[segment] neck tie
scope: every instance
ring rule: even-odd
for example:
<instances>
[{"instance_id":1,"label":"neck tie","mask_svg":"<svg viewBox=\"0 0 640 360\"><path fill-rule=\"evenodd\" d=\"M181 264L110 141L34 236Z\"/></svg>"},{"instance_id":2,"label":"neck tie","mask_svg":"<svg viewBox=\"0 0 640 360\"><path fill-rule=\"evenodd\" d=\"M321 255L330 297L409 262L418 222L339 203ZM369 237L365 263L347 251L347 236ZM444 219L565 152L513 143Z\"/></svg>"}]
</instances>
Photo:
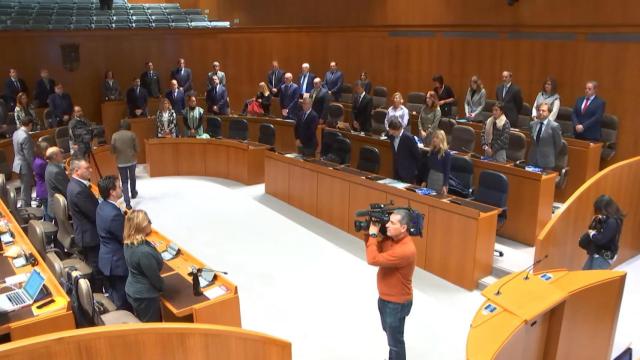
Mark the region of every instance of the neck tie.
<instances>
[{"instance_id":1,"label":"neck tie","mask_svg":"<svg viewBox=\"0 0 640 360\"><path fill-rule=\"evenodd\" d=\"M540 121L537 131L536 136L536 143L538 143L539 144L542 132L544 126L544 122Z\"/></svg>"},{"instance_id":2,"label":"neck tie","mask_svg":"<svg viewBox=\"0 0 640 360\"><path fill-rule=\"evenodd\" d=\"M42 80L44 81L45 86L47 89L48 91L50 87L49 86L49 81L48 83L47 79Z\"/></svg>"},{"instance_id":3,"label":"neck tie","mask_svg":"<svg viewBox=\"0 0 640 360\"><path fill-rule=\"evenodd\" d=\"M585 100L582 108L582 112L583 114L586 110L591 100L590 98L585 98Z\"/></svg>"},{"instance_id":4,"label":"neck tie","mask_svg":"<svg viewBox=\"0 0 640 360\"><path fill-rule=\"evenodd\" d=\"M504 97L506 96L507 89L508 91L508 87L506 84L503 89L503 99L504 101Z\"/></svg>"},{"instance_id":5,"label":"neck tie","mask_svg":"<svg viewBox=\"0 0 640 360\"><path fill-rule=\"evenodd\" d=\"M14 80L15 85L19 92L20 90L21 92L21 88L19 83L18 80Z\"/></svg>"},{"instance_id":6,"label":"neck tie","mask_svg":"<svg viewBox=\"0 0 640 360\"><path fill-rule=\"evenodd\" d=\"M275 80L276 76L276 72L274 70L272 77L272 87L275 87L276 85Z\"/></svg>"},{"instance_id":7,"label":"neck tie","mask_svg":"<svg viewBox=\"0 0 640 360\"><path fill-rule=\"evenodd\" d=\"M136 95L139 95L139 87L136 87Z\"/></svg>"},{"instance_id":8,"label":"neck tie","mask_svg":"<svg viewBox=\"0 0 640 360\"><path fill-rule=\"evenodd\" d=\"M304 124L304 120L305 121L308 114L308 112L305 112L303 115L302 121Z\"/></svg>"},{"instance_id":9,"label":"neck tie","mask_svg":"<svg viewBox=\"0 0 640 360\"><path fill-rule=\"evenodd\" d=\"M177 89L174 93L174 99L177 98Z\"/></svg>"}]
</instances>

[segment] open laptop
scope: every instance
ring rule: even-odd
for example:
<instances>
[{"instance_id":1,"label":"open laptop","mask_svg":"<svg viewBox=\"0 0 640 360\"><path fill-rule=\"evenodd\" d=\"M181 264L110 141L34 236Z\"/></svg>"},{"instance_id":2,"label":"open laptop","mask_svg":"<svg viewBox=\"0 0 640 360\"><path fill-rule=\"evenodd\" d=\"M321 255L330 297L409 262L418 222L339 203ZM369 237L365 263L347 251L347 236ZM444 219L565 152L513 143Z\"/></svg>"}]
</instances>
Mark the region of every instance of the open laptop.
<instances>
[{"instance_id":1,"label":"open laptop","mask_svg":"<svg viewBox=\"0 0 640 360\"><path fill-rule=\"evenodd\" d=\"M0 312L9 312L32 304L45 282L45 278L37 269L33 269L26 281L23 288L6 293L0 295Z\"/></svg>"}]
</instances>

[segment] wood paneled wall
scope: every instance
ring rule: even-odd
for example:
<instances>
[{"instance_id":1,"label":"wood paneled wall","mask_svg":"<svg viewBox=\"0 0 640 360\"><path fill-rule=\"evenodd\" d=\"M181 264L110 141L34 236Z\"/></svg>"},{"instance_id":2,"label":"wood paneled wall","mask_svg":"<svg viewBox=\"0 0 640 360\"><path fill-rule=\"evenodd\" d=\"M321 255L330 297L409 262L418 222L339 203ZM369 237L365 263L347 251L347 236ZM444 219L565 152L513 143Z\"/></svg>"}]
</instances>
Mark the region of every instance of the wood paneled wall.
<instances>
[{"instance_id":1,"label":"wood paneled wall","mask_svg":"<svg viewBox=\"0 0 640 360\"><path fill-rule=\"evenodd\" d=\"M354 81L362 70L368 71L374 85L386 85L391 92L424 91L432 87L431 75L441 72L462 102L471 74L480 75L492 99L502 70L509 69L514 72L514 81L522 87L525 100L531 104L547 74L557 77L563 105L572 105L583 92L585 80L594 79L599 80L601 94L607 102L607 111L620 117L619 148L616 161L640 154L640 138L635 135L634 121L636 116L637 84L640 74L636 59L640 57L640 42L606 42L588 41L583 33L578 33L576 40L537 40L511 39L498 27L469 28L469 33L441 33L445 31L460 31L460 28L375 28L242 28L204 31L194 30L157 31L17 32L0 34L0 40L11 44L11 50L0 53L1 68L17 67L32 89L41 66L48 67L54 78L64 83L77 104L81 104L91 119L98 120L101 98L100 89L104 71L111 68L125 91L132 77L141 73L147 59L153 60L164 84L168 82L168 73L181 55L193 70L195 88L202 93L212 60L220 60L227 75L232 110L239 111L244 100L255 94L258 82L264 81L272 59L279 59L282 68L298 74L301 62L309 62L313 73L324 74L330 60L336 59L348 82ZM80 68L73 72L63 71L60 44L77 42L80 46ZM487 33L495 37L476 38Z\"/></svg>"}]
</instances>

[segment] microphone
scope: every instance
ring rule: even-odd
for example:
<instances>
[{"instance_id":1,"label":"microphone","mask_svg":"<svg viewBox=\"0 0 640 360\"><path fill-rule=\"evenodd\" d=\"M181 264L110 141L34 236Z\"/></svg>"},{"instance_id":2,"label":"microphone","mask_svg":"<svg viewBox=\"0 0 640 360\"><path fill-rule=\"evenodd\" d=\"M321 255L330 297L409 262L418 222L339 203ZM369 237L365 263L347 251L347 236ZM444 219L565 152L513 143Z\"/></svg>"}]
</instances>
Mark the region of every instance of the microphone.
<instances>
[{"instance_id":1,"label":"microphone","mask_svg":"<svg viewBox=\"0 0 640 360\"><path fill-rule=\"evenodd\" d=\"M220 273L224 275L228 275L228 272L222 271L217 270L208 268L203 268L200 270L205 271L217 273Z\"/></svg>"},{"instance_id":2,"label":"microphone","mask_svg":"<svg viewBox=\"0 0 640 360\"><path fill-rule=\"evenodd\" d=\"M522 273L527 272L527 275L522 279L525 280L529 280L529 272L537 265L547 258L548 258L548 254L545 255L545 256L537 260L532 264L507 281L500 286L494 294L495 296L499 296L502 294L501 289L510 282L516 278L518 278Z\"/></svg>"}]
</instances>

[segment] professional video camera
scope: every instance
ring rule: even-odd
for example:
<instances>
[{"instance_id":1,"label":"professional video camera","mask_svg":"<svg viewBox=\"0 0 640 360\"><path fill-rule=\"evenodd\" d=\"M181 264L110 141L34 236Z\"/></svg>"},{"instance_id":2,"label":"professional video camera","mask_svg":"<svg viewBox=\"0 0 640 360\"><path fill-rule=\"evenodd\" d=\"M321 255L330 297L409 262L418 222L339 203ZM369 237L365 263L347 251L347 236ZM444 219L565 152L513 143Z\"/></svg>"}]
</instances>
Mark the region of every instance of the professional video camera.
<instances>
[{"instance_id":1,"label":"professional video camera","mask_svg":"<svg viewBox=\"0 0 640 360\"><path fill-rule=\"evenodd\" d=\"M395 207L392 201L388 204L376 203L370 204L370 209L356 211L355 217L367 217L367 220L355 220L354 223L355 232L368 231L371 222L380 224L380 232L383 236L387 236L386 229L386 225L389 221L392 214L395 210L406 210L409 214L409 222L407 226L407 231L410 236L422 236L422 232L424 219L424 215L409 207Z\"/></svg>"}]
</instances>

